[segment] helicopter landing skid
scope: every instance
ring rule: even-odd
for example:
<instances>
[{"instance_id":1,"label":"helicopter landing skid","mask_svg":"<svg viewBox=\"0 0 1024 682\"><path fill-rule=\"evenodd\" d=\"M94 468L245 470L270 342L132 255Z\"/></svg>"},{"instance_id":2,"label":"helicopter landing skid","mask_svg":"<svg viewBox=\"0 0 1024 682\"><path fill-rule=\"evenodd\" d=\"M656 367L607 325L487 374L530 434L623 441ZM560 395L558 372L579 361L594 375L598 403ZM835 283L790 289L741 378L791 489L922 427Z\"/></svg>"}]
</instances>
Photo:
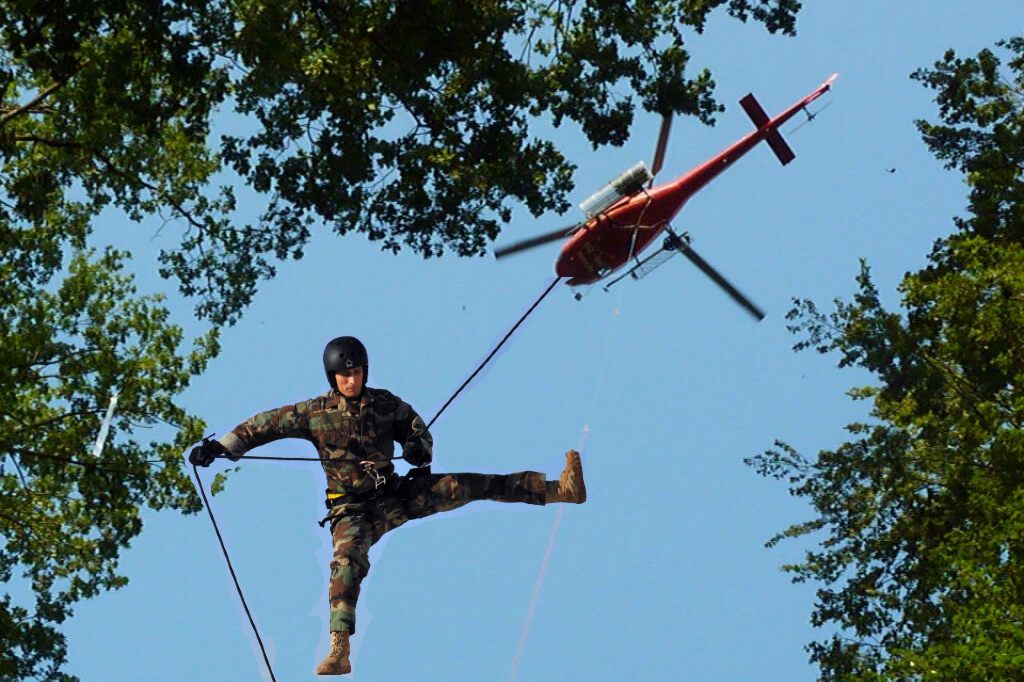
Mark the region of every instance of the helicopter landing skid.
<instances>
[{"instance_id":1,"label":"helicopter landing skid","mask_svg":"<svg viewBox=\"0 0 1024 682\"><path fill-rule=\"evenodd\" d=\"M689 233L677 234L669 228L665 228L669 233L665 238L661 246L658 250L642 259L634 259L634 264L624 273L603 286L603 290L607 291L615 284L628 277L634 280L639 280L645 277L680 252L682 248L689 245L690 241Z\"/></svg>"}]
</instances>

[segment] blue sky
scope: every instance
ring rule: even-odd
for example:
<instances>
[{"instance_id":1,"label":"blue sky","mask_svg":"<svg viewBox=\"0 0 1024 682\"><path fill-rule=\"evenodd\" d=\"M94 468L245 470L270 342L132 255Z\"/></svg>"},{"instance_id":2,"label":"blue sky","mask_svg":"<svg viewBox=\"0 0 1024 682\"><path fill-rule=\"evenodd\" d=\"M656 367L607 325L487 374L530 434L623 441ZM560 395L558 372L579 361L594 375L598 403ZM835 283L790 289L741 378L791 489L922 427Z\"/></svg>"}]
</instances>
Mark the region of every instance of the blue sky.
<instances>
[{"instance_id":1,"label":"blue sky","mask_svg":"<svg viewBox=\"0 0 1024 682\"><path fill-rule=\"evenodd\" d=\"M806 4L796 38L770 37L759 27L719 18L691 43L693 66L713 69L719 99L729 107L712 129L691 120L676 120L661 180L685 172L749 131L750 123L735 102L751 90L771 115L797 100L835 71L841 74L822 116L787 137L798 158L784 169L766 148L757 148L691 201L673 224L692 233L695 247L768 312L758 325L693 268L675 259L639 283L624 282L609 294L595 290L578 303L564 286L552 293L493 366L435 424L436 471L560 471L565 450L582 442L590 501L562 509L480 503L402 527L376 546L360 605L352 680L564 680L811 681L817 677L802 646L816 635L808 622L814 586L793 585L778 567L801 558L800 542L765 550L764 540L810 513L779 484L761 479L741 461L781 438L808 454L842 442L844 424L865 415L843 392L866 378L814 353L793 354L784 316L794 295L825 303L852 293L859 257L867 258L888 302L905 270L916 269L965 203L965 185L930 156L913 127L914 118L935 117L930 93L907 76L953 47L968 55L1024 28L1024 4L1009 2L871 2ZM550 280L556 245L498 263L490 258L423 261L409 254L386 255L360 237L319 237L300 261L283 264L238 325L223 330L223 353L184 396L183 404L220 434L254 413L325 391L320 355L327 339L354 333L370 348L372 385L389 388L429 418ZM66 630L71 642L69 671L86 680L268 679L206 517L149 513L144 533L123 557L129 586L79 605ZM213 504L279 680L307 680L326 647L328 534L321 529L323 475L315 463L246 462ZM555 134L578 166L576 203L653 150L659 120L642 115L625 147L592 151L571 127ZM140 283L147 291L168 289L151 274L153 253L176 236L112 216L96 239L114 236L136 253ZM578 215L532 217L522 208L501 239L510 240L552 229ZM556 517L557 532L517 670L512 666ZM253 454L310 456L313 448L302 441L280 441ZM201 331L178 302L179 320L192 334Z\"/></svg>"}]
</instances>

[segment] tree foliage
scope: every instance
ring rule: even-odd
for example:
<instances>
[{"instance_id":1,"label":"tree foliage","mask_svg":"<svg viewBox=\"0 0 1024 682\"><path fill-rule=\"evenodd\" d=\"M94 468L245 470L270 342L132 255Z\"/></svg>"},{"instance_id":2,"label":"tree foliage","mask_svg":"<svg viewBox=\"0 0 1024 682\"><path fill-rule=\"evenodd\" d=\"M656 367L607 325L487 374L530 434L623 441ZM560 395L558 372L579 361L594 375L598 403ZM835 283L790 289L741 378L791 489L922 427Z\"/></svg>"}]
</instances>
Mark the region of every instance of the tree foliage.
<instances>
[{"instance_id":1,"label":"tree foliage","mask_svg":"<svg viewBox=\"0 0 1024 682\"><path fill-rule=\"evenodd\" d=\"M235 321L261 279L274 275L274 258L300 257L314 227L325 223L337 233L361 232L393 252L405 246L424 256L481 254L520 202L534 214L565 209L573 169L553 143L534 130L536 119L577 124L593 146L624 143L636 109L694 115L710 123L716 110L711 73L690 68L686 39L704 29L713 11L763 24L770 32L794 33L798 0L466 1L150 0L139 4L102 0L61 4L30 0L0 3L0 153L12 210L27 221L72 189L86 191L90 211L112 204L138 220L156 213L182 226L180 244L162 254L163 273L177 278L183 292L198 299L199 313L218 323ZM264 197L262 213L246 225L237 219L235 184Z\"/></svg>"},{"instance_id":2,"label":"tree foliage","mask_svg":"<svg viewBox=\"0 0 1024 682\"><path fill-rule=\"evenodd\" d=\"M769 543L806 535L824 538L800 563L786 567L796 580L820 583L811 623L828 627L834 633L809 645L810 658L819 665L821 681L957 680L1018 680L1024 665L1024 389L1024 51L1024 38L1014 38L966 59L950 51L931 68L918 71L912 76L936 92L940 121L916 123L928 146L947 167L962 172L970 190L967 214L955 219L955 232L935 244L926 268L903 277L899 312L885 309L864 264L853 301L838 301L832 314L821 313L811 301L799 301L790 315L793 330L804 337L796 346L839 355L839 366L866 368L878 383L850 391L854 399L871 401L871 421L849 425L850 440L809 460L784 443L750 461L762 474L787 481L792 495L808 500L817 514L810 521L787 528Z\"/></svg>"},{"instance_id":3,"label":"tree foliage","mask_svg":"<svg viewBox=\"0 0 1024 682\"><path fill-rule=\"evenodd\" d=\"M0 680L72 680L62 670L67 644L59 629L78 601L127 582L117 570L120 553L142 529L142 508L198 510L198 500L181 464L181 451L201 435L202 423L185 413L173 400L217 351L215 333L200 339L191 351L182 351L183 335L157 297L140 296L124 266L130 255L109 248L98 252L87 247L93 223L105 208L117 207L136 219L197 200L200 185L215 164L189 149L189 127L209 96L204 89L205 75L191 81L189 65L180 65L177 81L162 80L160 65L137 63L131 68L164 81L142 88L119 75L145 45L162 46L167 38L146 17L144 5L127 7L114 22L97 3L3 3L0 12L0 376L0 579L6 587L0 601ZM118 409L102 459L96 461L91 453L109 398L117 391ZM101 47L95 36L102 29L110 39Z\"/></svg>"},{"instance_id":4,"label":"tree foliage","mask_svg":"<svg viewBox=\"0 0 1024 682\"><path fill-rule=\"evenodd\" d=\"M72 612L73 603L128 582L117 570L119 554L142 529L141 508L199 510L198 499L182 466L181 451L201 435L202 423L184 413L172 400L216 351L215 335L206 336L190 353L181 353L182 330L168 322L168 314L156 298L139 296L123 268L124 253L77 250L63 266L59 245L44 239L43 229L17 229L0 221L4 246L0 254L0 424L0 582L23 589L6 589L0 600L0 680L42 679L64 681L75 679L59 671L66 655L66 642L58 627ZM100 460L91 453L110 396L118 392L118 414ZM166 425L145 439L143 428Z\"/></svg>"}]
</instances>

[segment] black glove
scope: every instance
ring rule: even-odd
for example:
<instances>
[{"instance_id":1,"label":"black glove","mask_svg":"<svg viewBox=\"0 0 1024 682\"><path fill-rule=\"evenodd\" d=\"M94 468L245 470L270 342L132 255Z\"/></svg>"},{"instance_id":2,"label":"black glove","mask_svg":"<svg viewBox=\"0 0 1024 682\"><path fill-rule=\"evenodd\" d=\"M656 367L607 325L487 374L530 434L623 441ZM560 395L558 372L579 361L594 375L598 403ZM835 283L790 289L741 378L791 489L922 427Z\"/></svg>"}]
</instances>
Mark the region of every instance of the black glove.
<instances>
[{"instance_id":1,"label":"black glove","mask_svg":"<svg viewBox=\"0 0 1024 682\"><path fill-rule=\"evenodd\" d=\"M430 464L432 460L432 454L429 448L425 446L421 439L418 438L404 445L402 456L409 464L415 467L422 467Z\"/></svg>"},{"instance_id":2,"label":"black glove","mask_svg":"<svg viewBox=\"0 0 1024 682\"><path fill-rule=\"evenodd\" d=\"M226 448L218 441L204 438L200 445L192 449L189 455L189 461L192 465L205 467L208 466L219 456L227 454Z\"/></svg>"}]
</instances>

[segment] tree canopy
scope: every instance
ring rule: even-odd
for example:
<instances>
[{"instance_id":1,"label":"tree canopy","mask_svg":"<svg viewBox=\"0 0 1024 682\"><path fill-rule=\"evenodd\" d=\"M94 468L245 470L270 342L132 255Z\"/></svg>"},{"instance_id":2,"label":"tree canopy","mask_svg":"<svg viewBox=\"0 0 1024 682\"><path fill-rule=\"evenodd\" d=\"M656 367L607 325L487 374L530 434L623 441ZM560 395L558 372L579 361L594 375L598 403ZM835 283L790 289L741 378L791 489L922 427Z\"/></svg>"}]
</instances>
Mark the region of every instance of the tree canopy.
<instances>
[{"instance_id":1,"label":"tree canopy","mask_svg":"<svg viewBox=\"0 0 1024 682\"><path fill-rule=\"evenodd\" d=\"M120 551L142 530L141 508L199 510L198 499L181 465L181 451L201 436L202 423L186 414L173 400L216 351L216 335L202 339L191 352L181 353L182 330L168 322L168 313L154 297L139 296L123 268L124 255L111 249L101 254L82 249L73 254L62 271L58 250L47 254L38 230L5 231L5 248L0 249L0 419L0 580L6 587L21 583L32 596L22 599L6 588L0 603L0 680L43 679L74 680L60 672L67 646L57 627L70 615L73 603L128 582L117 570ZM98 461L91 452L107 403L115 391L119 399L111 436ZM32 239L39 252L8 247L12 239ZM157 426L148 438L144 429Z\"/></svg>"},{"instance_id":2,"label":"tree canopy","mask_svg":"<svg viewBox=\"0 0 1024 682\"><path fill-rule=\"evenodd\" d=\"M554 144L535 131L537 121L577 124L593 146L624 143L637 106L653 112L693 115L709 123L717 110L710 71L690 68L686 39L703 31L713 11L720 10L739 20L760 22L768 31L793 34L798 0L648 0L632 2L506 0L497 2L418 0L411 2L342 2L283 0L153 0L141 3L96 0L80 3L4 2L0 14L0 149L11 217L31 221L73 189L86 193L88 211L112 204L138 220L155 213L182 226L180 245L162 253L163 274L176 278L184 294L197 297L198 312L216 323L235 321L262 279L274 275L274 258L300 257L312 231L323 223L339 235L359 231L393 252L406 247L424 256L481 254L519 203L535 214L566 210L573 169ZM236 185L265 198L263 210L251 224L236 220Z\"/></svg>"},{"instance_id":3,"label":"tree canopy","mask_svg":"<svg viewBox=\"0 0 1024 682\"><path fill-rule=\"evenodd\" d=\"M854 399L870 401L870 421L849 425L850 440L807 459L784 442L750 461L762 474L788 481L790 494L808 501L816 513L809 521L791 526L768 544L799 536L822 538L800 563L785 567L799 581L820 583L811 622L831 632L808 646L821 680L865 681L914 680L1007 680L1019 678L1024 656L1024 345L1024 38L1013 38L966 59L949 50L935 65L911 76L936 92L939 122L917 121L926 144L948 168L962 172L970 191L966 215L955 218L955 232L935 244L926 267L902 279L900 311L887 311L864 263L852 302L837 301L834 313L821 313L812 301L800 300L790 315L793 331L803 335L797 347L838 354L840 367L860 367L872 373L878 383L850 391Z\"/></svg>"}]
</instances>

